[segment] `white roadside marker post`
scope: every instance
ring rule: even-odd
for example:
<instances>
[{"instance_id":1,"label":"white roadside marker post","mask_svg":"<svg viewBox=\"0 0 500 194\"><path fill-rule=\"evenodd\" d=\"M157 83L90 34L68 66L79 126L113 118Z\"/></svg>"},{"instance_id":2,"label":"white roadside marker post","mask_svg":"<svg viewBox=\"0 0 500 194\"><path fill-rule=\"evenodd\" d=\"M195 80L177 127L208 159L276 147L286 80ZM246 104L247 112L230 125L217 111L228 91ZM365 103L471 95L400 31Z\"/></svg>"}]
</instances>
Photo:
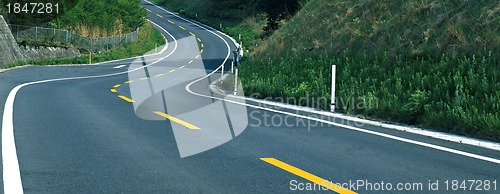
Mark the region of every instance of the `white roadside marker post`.
<instances>
[{"instance_id":1,"label":"white roadside marker post","mask_svg":"<svg viewBox=\"0 0 500 194\"><path fill-rule=\"evenodd\" d=\"M224 72L224 68L225 64L223 64L222 67L221 73L221 77L220 80L221 78L221 83L223 83Z\"/></svg>"},{"instance_id":2,"label":"white roadside marker post","mask_svg":"<svg viewBox=\"0 0 500 194\"><path fill-rule=\"evenodd\" d=\"M332 75L331 90L332 88L331 97L331 112L335 112L335 107L336 103L335 98L335 87L336 71L336 65L332 65Z\"/></svg>"},{"instance_id":3,"label":"white roadside marker post","mask_svg":"<svg viewBox=\"0 0 500 194\"><path fill-rule=\"evenodd\" d=\"M238 68L236 68L235 71L235 78L234 91L234 95L237 95L237 91L238 81L237 83L238 79Z\"/></svg>"},{"instance_id":4,"label":"white roadside marker post","mask_svg":"<svg viewBox=\"0 0 500 194\"><path fill-rule=\"evenodd\" d=\"M234 72L234 59L231 64L231 74L235 73Z\"/></svg>"}]
</instances>

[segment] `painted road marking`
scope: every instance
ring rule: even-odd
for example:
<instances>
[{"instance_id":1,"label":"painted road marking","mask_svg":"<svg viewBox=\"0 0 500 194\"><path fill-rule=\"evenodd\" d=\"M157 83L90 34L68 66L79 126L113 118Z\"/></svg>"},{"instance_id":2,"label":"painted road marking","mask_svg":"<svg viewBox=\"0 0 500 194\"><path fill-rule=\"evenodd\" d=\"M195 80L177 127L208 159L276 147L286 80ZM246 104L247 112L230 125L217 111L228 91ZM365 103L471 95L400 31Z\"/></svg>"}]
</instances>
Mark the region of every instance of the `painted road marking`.
<instances>
[{"instance_id":1,"label":"painted road marking","mask_svg":"<svg viewBox=\"0 0 500 194\"><path fill-rule=\"evenodd\" d=\"M183 26L179 26L180 29L185 30L186 30Z\"/></svg>"},{"instance_id":2,"label":"painted road marking","mask_svg":"<svg viewBox=\"0 0 500 194\"><path fill-rule=\"evenodd\" d=\"M200 128L196 126L182 120L174 117L162 112L157 111L153 113L170 120L174 122L184 126L190 129L195 130L200 130Z\"/></svg>"},{"instance_id":3,"label":"painted road marking","mask_svg":"<svg viewBox=\"0 0 500 194\"><path fill-rule=\"evenodd\" d=\"M113 93L117 93L117 90L115 89L111 89L109 90Z\"/></svg>"},{"instance_id":4,"label":"painted road marking","mask_svg":"<svg viewBox=\"0 0 500 194\"><path fill-rule=\"evenodd\" d=\"M118 96L118 97L123 100L130 103L136 102L135 101L125 96L121 95Z\"/></svg>"},{"instance_id":5,"label":"painted road marking","mask_svg":"<svg viewBox=\"0 0 500 194\"><path fill-rule=\"evenodd\" d=\"M185 67L185 65L184 65L178 68L180 68L181 69Z\"/></svg>"},{"instance_id":6,"label":"painted road marking","mask_svg":"<svg viewBox=\"0 0 500 194\"><path fill-rule=\"evenodd\" d=\"M125 67L127 65L120 65L112 68L117 69Z\"/></svg>"},{"instance_id":7,"label":"painted road marking","mask_svg":"<svg viewBox=\"0 0 500 194\"><path fill-rule=\"evenodd\" d=\"M159 74L154 77L160 77L165 75L163 74Z\"/></svg>"},{"instance_id":8,"label":"painted road marking","mask_svg":"<svg viewBox=\"0 0 500 194\"><path fill-rule=\"evenodd\" d=\"M195 57L196 59L200 57L200 55L198 55Z\"/></svg>"},{"instance_id":9,"label":"painted road marking","mask_svg":"<svg viewBox=\"0 0 500 194\"><path fill-rule=\"evenodd\" d=\"M16 144L14 136L14 122L13 118L14 106L14 102L18 92L24 87L52 82L55 82L71 80L79 80L109 77L126 74L127 73L136 71L143 68L136 68L136 69L115 73L91 76L62 78L45 80L21 84L13 88L10 92L5 102L2 123L1 142L3 178L3 193L12 193L23 194L23 189L19 166L17 154ZM175 44L174 48L170 53L145 67L151 66L159 62L172 55L178 49L178 43L174 36L162 27L152 21L148 20L151 23L156 26L172 38ZM164 53L167 49L165 46L160 53ZM143 56L149 56L148 54Z\"/></svg>"},{"instance_id":10,"label":"painted road marking","mask_svg":"<svg viewBox=\"0 0 500 194\"><path fill-rule=\"evenodd\" d=\"M200 42L201 42L203 41L199 38L196 39Z\"/></svg>"},{"instance_id":11,"label":"painted road marking","mask_svg":"<svg viewBox=\"0 0 500 194\"><path fill-rule=\"evenodd\" d=\"M202 49L201 48L200 53L203 53L204 50Z\"/></svg>"},{"instance_id":12,"label":"painted road marking","mask_svg":"<svg viewBox=\"0 0 500 194\"><path fill-rule=\"evenodd\" d=\"M341 194L355 194L357 193L347 189L346 189L340 186L341 185L334 184L329 181L312 174L300 169L283 162L274 158L259 158L262 160L268 163L288 172L296 175L326 188Z\"/></svg>"},{"instance_id":13,"label":"painted road marking","mask_svg":"<svg viewBox=\"0 0 500 194\"><path fill-rule=\"evenodd\" d=\"M190 64L194 62L194 60L191 60L187 63Z\"/></svg>"},{"instance_id":14,"label":"painted road marking","mask_svg":"<svg viewBox=\"0 0 500 194\"><path fill-rule=\"evenodd\" d=\"M150 78L146 77L145 78L141 78L138 80L145 81L143 80L148 80Z\"/></svg>"},{"instance_id":15,"label":"painted road marking","mask_svg":"<svg viewBox=\"0 0 500 194\"><path fill-rule=\"evenodd\" d=\"M131 80L129 81L124 82L124 84L129 84L133 82L135 82Z\"/></svg>"},{"instance_id":16,"label":"painted road marking","mask_svg":"<svg viewBox=\"0 0 500 194\"><path fill-rule=\"evenodd\" d=\"M152 11L146 8L146 9L148 12L152 12Z\"/></svg>"},{"instance_id":17,"label":"painted road marking","mask_svg":"<svg viewBox=\"0 0 500 194\"><path fill-rule=\"evenodd\" d=\"M193 36L194 36L196 35L192 32L188 32Z\"/></svg>"},{"instance_id":18,"label":"painted road marking","mask_svg":"<svg viewBox=\"0 0 500 194\"><path fill-rule=\"evenodd\" d=\"M171 70L170 69L169 73L172 73L176 71L175 69Z\"/></svg>"},{"instance_id":19,"label":"painted road marking","mask_svg":"<svg viewBox=\"0 0 500 194\"><path fill-rule=\"evenodd\" d=\"M115 84L117 85L113 86L113 88L117 88L121 86L121 84Z\"/></svg>"},{"instance_id":20,"label":"painted road marking","mask_svg":"<svg viewBox=\"0 0 500 194\"><path fill-rule=\"evenodd\" d=\"M204 44L201 44L201 48L204 48Z\"/></svg>"},{"instance_id":21,"label":"painted road marking","mask_svg":"<svg viewBox=\"0 0 500 194\"><path fill-rule=\"evenodd\" d=\"M168 21L169 23L174 24L175 24L173 21L169 20Z\"/></svg>"},{"instance_id":22,"label":"painted road marking","mask_svg":"<svg viewBox=\"0 0 500 194\"><path fill-rule=\"evenodd\" d=\"M164 17L159 14L156 14L158 17L162 18Z\"/></svg>"}]
</instances>

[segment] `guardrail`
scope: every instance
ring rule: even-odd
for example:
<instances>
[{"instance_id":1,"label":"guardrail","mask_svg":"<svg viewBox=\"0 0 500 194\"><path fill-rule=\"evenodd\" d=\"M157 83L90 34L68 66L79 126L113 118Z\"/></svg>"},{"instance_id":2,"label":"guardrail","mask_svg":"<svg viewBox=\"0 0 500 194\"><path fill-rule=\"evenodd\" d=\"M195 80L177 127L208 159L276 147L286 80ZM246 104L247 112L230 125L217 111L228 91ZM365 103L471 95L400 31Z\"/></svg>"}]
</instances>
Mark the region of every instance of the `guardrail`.
<instances>
[{"instance_id":1,"label":"guardrail","mask_svg":"<svg viewBox=\"0 0 500 194\"><path fill-rule=\"evenodd\" d=\"M79 49L82 49L93 52L97 52L114 48L119 46L137 41L138 37L139 27L134 31L130 33L106 37L92 38L84 36L65 30L57 29L53 28L35 27L18 25L8 24L9 27L14 37L18 42L27 41L41 42L58 44L62 44L71 45Z\"/></svg>"}]
</instances>

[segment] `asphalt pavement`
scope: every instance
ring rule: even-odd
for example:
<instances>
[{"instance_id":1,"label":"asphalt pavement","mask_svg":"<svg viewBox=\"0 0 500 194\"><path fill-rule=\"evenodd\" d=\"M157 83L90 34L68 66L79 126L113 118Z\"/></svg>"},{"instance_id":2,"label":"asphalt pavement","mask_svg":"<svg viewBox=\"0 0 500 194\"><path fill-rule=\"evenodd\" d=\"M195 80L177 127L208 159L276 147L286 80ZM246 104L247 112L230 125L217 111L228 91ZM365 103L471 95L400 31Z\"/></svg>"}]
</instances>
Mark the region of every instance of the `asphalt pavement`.
<instances>
[{"instance_id":1,"label":"asphalt pavement","mask_svg":"<svg viewBox=\"0 0 500 194\"><path fill-rule=\"evenodd\" d=\"M39 66L22 68L0 74L0 107L6 109L6 100L11 90L22 83L59 78L73 78L23 86L18 92L12 108L14 136L22 188L25 193L272 193L333 192L313 184L314 180L327 181L346 186L351 191L362 193L498 193L500 189L499 151L445 141L375 126L357 124L296 110L279 108L217 95L210 91L208 85L219 77L221 64L229 70L235 45L230 38L208 27L176 15L143 1L143 5L148 11L148 18L163 29L159 29L168 40L168 47L158 54L89 66ZM6 163L5 150L2 146L2 190L6 193L17 190L4 183L15 175L3 172L12 165ZM334 125L309 119L319 118L340 124ZM2 130L7 129L3 121ZM5 112L1 111L0 116L4 117Z\"/></svg>"}]
</instances>

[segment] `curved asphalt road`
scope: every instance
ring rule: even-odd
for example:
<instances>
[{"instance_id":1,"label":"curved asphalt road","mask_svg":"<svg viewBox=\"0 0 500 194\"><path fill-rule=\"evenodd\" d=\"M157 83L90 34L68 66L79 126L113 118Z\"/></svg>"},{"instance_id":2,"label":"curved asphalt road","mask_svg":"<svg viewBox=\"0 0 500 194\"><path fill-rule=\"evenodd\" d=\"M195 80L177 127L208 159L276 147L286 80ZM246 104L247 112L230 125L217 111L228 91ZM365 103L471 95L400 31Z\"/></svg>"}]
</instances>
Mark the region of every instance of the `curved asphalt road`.
<instances>
[{"instance_id":1,"label":"curved asphalt road","mask_svg":"<svg viewBox=\"0 0 500 194\"><path fill-rule=\"evenodd\" d=\"M163 32L169 43L167 50L161 54L145 57L147 68L128 73L107 77L59 81L27 86L18 91L14 106L14 133L23 191L27 193L285 193L294 192L296 183L311 183L306 180L260 159L274 158L335 183L363 180L373 183L406 183L423 183L423 189L414 193L428 193L428 182L439 180L439 193L460 193L471 192L462 190L452 191L452 180L479 180L500 181L500 164L475 158L336 126L312 122L312 127L308 127L309 120L277 112L272 110L318 118L320 116L298 111L272 107L268 110L250 106L246 108L248 123L245 131L230 141L213 149L193 155L184 155L178 144L182 141L176 128L181 126L152 113L152 109L172 113L175 117L221 101L193 95L184 89L187 84L219 67L226 58L228 52L226 41L234 51L234 44L225 36L218 37L204 29L170 14L144 1L143 6L151 11L148 18L170 33ZM44 67L29 67L0 74L0 107L4 107L7 96L15 86L28 82L55 78L110 74L133 69L142 65L142 59L138 58L92 66ZM500 160L500 153L496 151L448 142L372 126L364 125L359 128ZM210 114L196 116L197 120L184 120L203 129L215 121L210 119ZM139 88L153 93L141 103L130 103L116 96L120 94L133 100L142 97L135 92ZM207 88L208 80L203 80L190 87L194 92L209 96L215 96ZM183 64L188 64L201 49L202 74L192 74L201 70L190 66L179 69ZM151 79L149 87L123 83L140 77L141 72ZM155 87L154 77L172 68L178 71L165 73L161 86L174 82L170 88ZM161 104L147 101L156 95L164 100ZM364 193L380 192L361 187L357 192ZM497 184L495 192L492 184L489 192L497 193L500 188ZM109 91L112 87L120 84L115 93ZM200 142L194 141L186 144L202 146ZM0 186L9 187L2 183L11 175L5 175ZM121 64L128 65L121 69L112 68ZM383 192L398 193L403 191L392 190ZM445 183L446 179L450 181L448 191ZM194 38L189 32L194 33L201 42ZM263 106L255 103L247 102L252 105ZM343 123L355 127L354 123ZM218 78L215 73L210 79Z\"/></svg>"}]
</instances>

